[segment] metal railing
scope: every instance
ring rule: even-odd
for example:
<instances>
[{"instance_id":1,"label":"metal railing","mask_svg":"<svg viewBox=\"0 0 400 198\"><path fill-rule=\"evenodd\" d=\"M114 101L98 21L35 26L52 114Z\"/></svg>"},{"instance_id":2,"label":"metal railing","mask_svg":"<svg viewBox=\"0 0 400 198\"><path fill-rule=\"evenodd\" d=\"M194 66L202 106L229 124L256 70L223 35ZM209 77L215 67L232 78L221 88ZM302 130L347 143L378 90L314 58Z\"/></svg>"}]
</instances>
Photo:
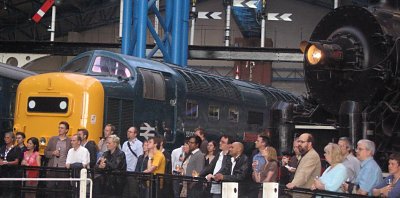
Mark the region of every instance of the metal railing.
<instances>
[{"instance_id":1,"label":"metal railing","mask_svg":"<svg viewBox=\"0 0 400 198\"><path fill-rule=\"evenodd\" d=\"M119 171L105 171L94 169L82 169L80 173L75 169L18 166L14 168L14 176L6 175L2 171L3 167L0 167L0 196L7 191L12 191L16 197L24 197L24 194L29 193L36 195L36 197L78 197L82 198L87 197L136 197L140 198L177 197L199 197L203 198L210 197L210 189L212 184L221 183L215 182L208 182L205 178L176 175L160 174L155 175L147 173L142 173ZM280 197L295 197L298 195L305 195L311 197L365 197L367 196L354 195L343 193L316 190L312 191L308 189L297 188L293 189L287 189L285 185L279 185L278 193ZM262 184L258 184L249 180L238 184L238 190L240 197L256 197L263 194L263 189ZM28 178L30 171L37 171L37 178ZM37 181L36 185L27 185L27 182Z\"/></svg>"}]
</instances>

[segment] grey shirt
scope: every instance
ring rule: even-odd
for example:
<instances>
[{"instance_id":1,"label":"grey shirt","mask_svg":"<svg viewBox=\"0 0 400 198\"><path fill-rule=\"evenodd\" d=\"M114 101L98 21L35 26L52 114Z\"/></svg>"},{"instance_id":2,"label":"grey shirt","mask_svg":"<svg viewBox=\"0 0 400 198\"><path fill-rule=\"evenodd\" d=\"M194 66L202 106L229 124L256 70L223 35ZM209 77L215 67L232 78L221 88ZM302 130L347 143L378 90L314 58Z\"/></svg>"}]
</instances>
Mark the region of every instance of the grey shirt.
<instances>
[{"instance_id":1,"label":"grey shirt","mask_svg":"<svg viewBox=\"0 0 400 198\"><path fill-rule=\"evenodd\" d=\"M360 170L361 164L359 160L351 153L344 159L344 160L342 164L346 167L347 171L348 179L351 183L355 183L356 178Z\"/></svg>"}]
</instances>

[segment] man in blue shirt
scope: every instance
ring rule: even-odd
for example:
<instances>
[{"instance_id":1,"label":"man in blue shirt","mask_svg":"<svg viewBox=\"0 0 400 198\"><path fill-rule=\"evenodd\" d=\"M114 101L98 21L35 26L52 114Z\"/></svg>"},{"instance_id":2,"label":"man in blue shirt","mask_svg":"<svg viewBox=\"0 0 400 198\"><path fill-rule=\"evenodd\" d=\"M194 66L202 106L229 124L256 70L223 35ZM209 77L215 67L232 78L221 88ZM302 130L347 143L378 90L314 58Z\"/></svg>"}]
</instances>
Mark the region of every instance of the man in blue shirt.
<instances>
[{"instance_id":1,"label":"man in blue shirt","mask_svg":"<svg viewBox=\"0 0 400 198\"><path fill-rule=\"evenodd\" d=\"M253 152L253 158L249 158L253 161L249 163L253 164L252 165L252 170L250 167L249 170L251 172L247 173L251 175L252 171L259 172L265 167L266 162L265 158L261 155L261 151L265 149L266 147L270 145L270 138L262 134L258 134L256 142L255 140L255 148L258 149ZM258 190L260 186L260 184L255 182L254 180L249 179L248 193L249 197L257 197L258 195Z\"/></svg>"},{"instance_id":2,"label":"man in blue shirt","mask_svg":"<svg viewBox=\"0 0 400 198\"><path fill-rule=\"evenodd\" d=\"M264 166L265 166L266 162L265 158L261 155L261 151L265 149L268 145L269 147L269 139L267 136L259 135L258 135L257 139L255 142L255 148L258 149L258 153L253 156L253 171L260 172Z\"/></svg>"},{"instance_id":3,"label":"man in blue shirt","mask_svg":"<svg viewBox=\"0 0 400 198\"><path fill-rule=\"evenodd\" d=\"M374 187L381 183L383 177L381 169L373 158L375 151L375 143L367 139L363 139L358 141L356 150L357 154L357 158L361 161L361 168L357 177L356 178L355 183L357 186L356 193L362 195L367 195L372 196L372 191ZM345 190L347 191L347 185L344 186Z\"/></svg>"},{"instance_id":4,"label":"man in blue shirt","mask_svg":"<svg viewBox=\"0 0 400 198\"><path fill-rule=\"evenodd\" d=\"M143 154L143 146L142 148L143 143L139 140L137 139L138 131L136 127L130 127L127 131L127 136L128 140L123 143L122 148L121 150L125 153L127 166L126 167L126 171L130 172L134 172L136 168L138 157ZM129 197L136 197L138 192L137 185L138 181L132 176L128 176L127 179L128 181L124 189L123 195Z\"/></svg>"},{"instance_id":5,"label":"man in blue shirt","mask_svg":"<svg viewBox=\"0 0 400 198\"><path fill-rule=\"evenodd\" d=\"M388 167L390 175L386 177L384 181L374 188L373 193L374 196L378 196L392 198L396 198L400 197L400 180L399 182L400 176L400 154L398 153L394 153L389 156L389 162Z\"/></svg>"}]
</instances>

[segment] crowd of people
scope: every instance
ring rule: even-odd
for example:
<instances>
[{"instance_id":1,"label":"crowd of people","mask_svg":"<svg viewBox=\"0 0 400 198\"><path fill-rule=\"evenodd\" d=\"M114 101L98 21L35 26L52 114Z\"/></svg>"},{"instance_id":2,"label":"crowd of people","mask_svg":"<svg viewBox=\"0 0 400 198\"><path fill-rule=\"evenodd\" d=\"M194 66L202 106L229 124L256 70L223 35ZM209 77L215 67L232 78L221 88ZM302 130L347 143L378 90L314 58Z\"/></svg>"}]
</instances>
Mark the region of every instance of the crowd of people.
<instances>
[{"instance_id":1,"label":"crowd of people","mask_svg":"<svg viewBox=\"0 0 400 198\"><path fill-rule=\"evenodd\" d=\"M325 160L330 165L321 173L322 168L320 156L314 149L314 138L310 133L303 133L293 141L293 154L278 158L276 149L272 147L268 135L259 134L255 143L255 149L251 157L245 156L243 143L236 141L230 136L222 135L218 144L214 141L207 141L205 130L201 128L196 129L194 135L186 139L183 145L173 150L171 154L163 148L166 143L164 137L152 137L142 142L137 138L139 130L135 127L130 127L127 131L127 140L121 144L119 137L114 134L116 128L110 124L106 125L104 129L104 136L97 144L93 141L88 141L89 131L85 129L78 129L76 133L68 137L69 125L66 121L61 121L58 128L58 135L50 138L43 156L48 159L46 166L73 169L87 168L115 172L122 172L162 174L169 174L204 178L208 181L214 181L207 190L201 185L177 181L160 183L160 188L162 192L175 197L196 197L205 196L203 191L207 191L207 196L216 198L221 197L221 182L239 182L239 189L241 185L250 184L250 191L246 192L247 197L263 197L258 184L265 182L280 182L290 189L297 188L305 188L313 190L321 190L373 196L392 197L400 197L400 154L391 154L389 161L389 176L384 179L380 168L373 158L375 151L375 144L371 140L363 139L358 141L354 156L350 139L343 137L339 139L338 143L330 143L324 147ZM4 138L5 144L0 150L0 164L2 177L11 177L15 175L14 165L33 166L41 166L41 157L39 153L39 141L34 136L28 139L25 146L25 134L8 132ZM122 181L120 177L110 177L100 177L109 192L118 196L131 197L138 197L138 192L143 190L136 179L132 178ZM26 173L27 177L39 177L39 171L31 170ZM26 182L30 186L36 186L38 182ZM47 186L58 185L55 181ZM244 192L239 190L240 197Z\"/></svg>"}]
</instances>

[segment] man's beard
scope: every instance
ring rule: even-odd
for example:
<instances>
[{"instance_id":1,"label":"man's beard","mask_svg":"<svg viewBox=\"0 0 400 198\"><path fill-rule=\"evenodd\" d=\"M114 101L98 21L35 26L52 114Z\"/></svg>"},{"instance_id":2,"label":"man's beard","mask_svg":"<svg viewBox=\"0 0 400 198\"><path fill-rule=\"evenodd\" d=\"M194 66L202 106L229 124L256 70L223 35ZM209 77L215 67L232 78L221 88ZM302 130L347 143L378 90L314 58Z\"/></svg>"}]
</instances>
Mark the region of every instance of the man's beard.
<instances>
[{"instance_id":1,"label":"man's beard","mask_svg":"<svg viewBox=\"0 0 400 198\"><path fill-rule=\"evenodd\" d=\"M300 153L301 154L305 154L307 152L306 148L300 147L298 149Z\"/></svg>"}]
</instances>

